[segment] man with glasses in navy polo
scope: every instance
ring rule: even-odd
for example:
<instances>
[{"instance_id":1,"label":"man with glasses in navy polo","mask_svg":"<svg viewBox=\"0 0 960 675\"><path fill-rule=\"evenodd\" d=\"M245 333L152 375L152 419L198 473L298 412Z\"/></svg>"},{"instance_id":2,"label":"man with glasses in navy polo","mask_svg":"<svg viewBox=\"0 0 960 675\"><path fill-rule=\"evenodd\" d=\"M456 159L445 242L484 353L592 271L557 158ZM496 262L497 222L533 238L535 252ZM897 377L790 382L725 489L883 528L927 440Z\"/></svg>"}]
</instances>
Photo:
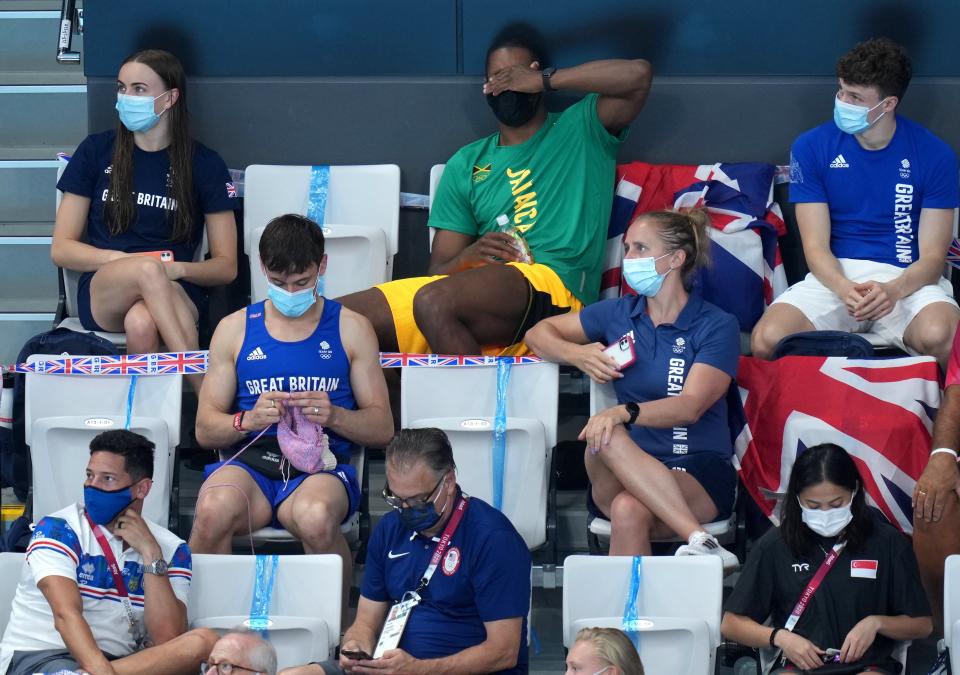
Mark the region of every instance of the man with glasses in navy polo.
<instances>
[{"instance_id":1,"label":"man with glasses in navy polo","mask_svg":"<svg viewBox=\"0 0 960 675\"><path fill-rule=\"evenodd\" d=\"M401 429L386 450L387 485L382 495L394 510L383 517L370 539L356 620L343 637L339 662L313 664L284 671L282 675L320 675L343 672L377 675L396 673L496 673L527 674L526 620L529 613L531 557L522 538L505 516L483 501L465 495L456 483L456 469L449 440L440 429Z\"/></svg>"}]
</instances>

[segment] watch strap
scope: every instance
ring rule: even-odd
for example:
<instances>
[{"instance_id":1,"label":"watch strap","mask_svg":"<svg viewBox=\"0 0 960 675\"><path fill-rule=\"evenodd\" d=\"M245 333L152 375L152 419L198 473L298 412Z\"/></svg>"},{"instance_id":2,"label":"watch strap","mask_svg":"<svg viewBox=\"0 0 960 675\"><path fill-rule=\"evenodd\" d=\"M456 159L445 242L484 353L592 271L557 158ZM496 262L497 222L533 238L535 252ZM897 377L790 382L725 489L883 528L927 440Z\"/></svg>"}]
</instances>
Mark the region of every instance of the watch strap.
<instances>
[{"instance_id":1,"label":"watch strap","mask_svg":"<svg viewBox=\"0 0 960 675\"><path fill-rule=\"evenodd\" d=\"M541 72L542 79L543 83L543 87L544 91L557 91L552 85L551 80L552 75L556 72L557 68L554 66L549 66L551 67L544 68Z\"/></svg>"},{"instance_id":2,"label":"watch strap","mask_svg":"<svg viewBox=\"0 0 960 675\"><path fill-rule=\"evenodd\" d=\"M634 402L625 403L625 407L629 415L629 420L625 423L628 425L634 424L639 415L639 405Z\"/></svg>"}]
</instances>

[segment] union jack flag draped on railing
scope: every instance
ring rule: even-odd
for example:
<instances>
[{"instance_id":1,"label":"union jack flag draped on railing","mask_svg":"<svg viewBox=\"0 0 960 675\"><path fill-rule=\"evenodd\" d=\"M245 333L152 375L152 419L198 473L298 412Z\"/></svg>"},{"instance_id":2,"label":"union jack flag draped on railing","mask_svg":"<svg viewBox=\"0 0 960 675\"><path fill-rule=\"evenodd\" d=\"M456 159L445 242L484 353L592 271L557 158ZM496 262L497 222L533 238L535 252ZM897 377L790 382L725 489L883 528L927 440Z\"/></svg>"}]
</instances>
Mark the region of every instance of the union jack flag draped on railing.
<instances>
[{"instance_id":1,"label":"union jack flag draped on railing","mask_svg":"<svg viewBox=\"0 0 960 675\"><path fill-rule=\"evenodd\" d=\"M911 496L916 482L926 463L931 447L931 429L941 401L937 365L932 357L857 360L838 357L789 356L772 362L741 356L737 378L744 416L737 425L736 460L743 484L764 513L776 522L774 494L784 494L795 458L807 448L823 442L833 442L851 453L863 479L869 504L879 509L890 522L906 533L912 532Z\"/></svg>"},{"instance_id":2,"label":"union jack flag draped on railing","mask_svg":"<svg viewBox=\"0 0 960 675\"><path fill-rule=\"evenodd\" d=\"M750 331L766 308L787 286L777 239L786 232L779 206L773 199L773 186L776 169L773 165L754 163L699 165L654 165L640 162L617 166L617 182L609 229L601 291L601 297L617 297L628 290L621 282L622 237L635 215L658 209L705 207L714 226L710 231L712 266L701 273L697 282L703 290L704 298L736 316L743 331Z\"/></svg>"}]
</instances>

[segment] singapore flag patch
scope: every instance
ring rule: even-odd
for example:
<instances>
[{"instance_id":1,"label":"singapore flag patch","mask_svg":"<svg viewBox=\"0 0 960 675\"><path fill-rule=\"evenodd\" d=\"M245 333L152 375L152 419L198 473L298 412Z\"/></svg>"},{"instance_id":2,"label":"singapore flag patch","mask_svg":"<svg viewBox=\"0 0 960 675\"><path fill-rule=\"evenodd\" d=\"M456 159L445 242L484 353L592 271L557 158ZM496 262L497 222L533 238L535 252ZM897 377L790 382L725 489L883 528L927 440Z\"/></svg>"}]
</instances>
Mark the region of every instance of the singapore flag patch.
<instances>
[{"instance_id":1,"label":"singapore flag patch","mask_svg":"<svg viewBox=\"0 0 960 675\"><path fill-rule=\"evenodd\" d=\"M851 578L877 579L878 560L852 560L850 574Z\"/></svg>"}]
</instances>

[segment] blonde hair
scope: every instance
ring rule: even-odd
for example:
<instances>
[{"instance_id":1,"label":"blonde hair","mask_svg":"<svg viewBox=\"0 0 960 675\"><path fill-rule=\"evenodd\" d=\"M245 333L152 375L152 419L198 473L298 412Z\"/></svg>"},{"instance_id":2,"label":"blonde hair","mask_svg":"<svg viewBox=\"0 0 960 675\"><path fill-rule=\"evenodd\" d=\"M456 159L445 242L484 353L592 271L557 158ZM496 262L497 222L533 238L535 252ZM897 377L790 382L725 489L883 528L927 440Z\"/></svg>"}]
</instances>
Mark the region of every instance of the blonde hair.
<instances>
[{"instance_id":1,"label":"blonde hair","mask_svg":"<svg viewBox=\"0 0 960 675\"><path fill-rule=\"evenodd\" d=\"M608 665L617 667L622 675L644 675L644 670L639 656L633 644L624 632L615 628L590 627L582 629L577 633L575 641L589 641L593 646L599 659Z\"/></svg>"},{"instance_id":2,"label":"blonde hair","mask_svg":"<svg viewBox=\"0 0 960 675\"><path fill-rule=\"evenodd\" d=\"M689 286L693 273L697 270L710 264L710 241L707 228L711 227L711 220L706 210L702 208L685 210L660 210L643 213L636 217L631 225L642 219L649 219L657 225L660 238L670 251L682 250L687 254L680 271L685 286Z\"/></svg>"}]
</instances>

